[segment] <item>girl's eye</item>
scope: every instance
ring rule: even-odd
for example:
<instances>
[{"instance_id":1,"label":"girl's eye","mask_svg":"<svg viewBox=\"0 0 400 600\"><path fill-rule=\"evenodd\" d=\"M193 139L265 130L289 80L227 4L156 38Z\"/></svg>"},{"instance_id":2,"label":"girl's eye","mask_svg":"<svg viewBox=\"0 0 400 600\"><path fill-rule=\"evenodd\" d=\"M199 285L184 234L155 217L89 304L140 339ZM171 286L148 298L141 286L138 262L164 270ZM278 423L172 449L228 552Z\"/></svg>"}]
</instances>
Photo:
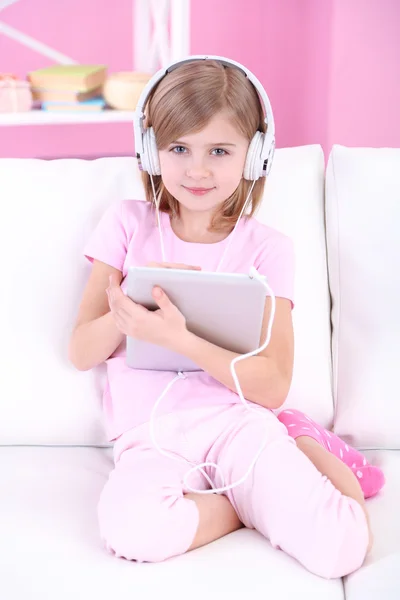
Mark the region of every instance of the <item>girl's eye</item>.
<instances>
[{"instance_id":1,"label":"girl's eye","mask_svg":"<svg viewBox=\"0 0 400 600\"><path fill-rule=\"evenodd\" d=\"M213 150L213 152L217 152L216 156L223 156L227 154L228 154L224 149L220 148L217 148Z\"/></svg>"},{"instance_id":2,"label":"girl's eye","mask_svg":"<svg viewBox=\"0 0 400 600\"><path fill-rule=\"evenodd\" d=\"M171 151L178 154L183 154L186 149L185 147L181 146L176 146L171 149Z\"/></svg>"},{"instance_id":3,"label":"girl's eye","mask_svg":"<svg viewBox=\"0 0 400 600\"><path fill-rule=\"evenodd\" d=\"M176 146L170 149L170 151L177 154L181 154L185 153L187 149L183 146ZM216 156L223 156L228 154L228 152L221 148L216 148L212 150L213 155Z\"/></svg>"}]
</instances>

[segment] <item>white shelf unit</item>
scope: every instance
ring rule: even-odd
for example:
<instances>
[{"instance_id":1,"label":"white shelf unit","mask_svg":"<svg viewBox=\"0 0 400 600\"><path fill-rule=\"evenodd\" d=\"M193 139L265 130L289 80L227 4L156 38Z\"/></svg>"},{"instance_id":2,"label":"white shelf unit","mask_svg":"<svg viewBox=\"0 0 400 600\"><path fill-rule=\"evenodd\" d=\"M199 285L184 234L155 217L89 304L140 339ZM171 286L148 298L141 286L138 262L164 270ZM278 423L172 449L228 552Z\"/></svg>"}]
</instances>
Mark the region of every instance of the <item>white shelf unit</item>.
<instances>
[{"instance_id":1,"label":"white shelf unit","mask_svg":"<svg viewBox=\"0 0 400 600\"><path fill-rule=\"evenodd\" d=\"M4 113L0 113L0 126L20 126L35 125L86 124L117 123L133 123L133 111L104 110L96 112L62 112L57 111L53 112L37 109L26 112Z\"/></svg>"},{"instance_id":2,"label":"white shelf unit","mask_svg":"<svg viewBox=\"0 0 400 600\"><path fill-rule=\"evenodd\" d=\"M163 67L172 61L178 60L190 54L190 0L133 0L132 10L133 14L132 33L133 40L132 51L132 67L135 71L154 73L159 67ZM96 112L49 112L35 109L28 112L0 113L0 126L46 125L133 122L133 112L107 109ZM59 52L53 48L0 21L0 33L59 64L77 64L76 60ZM19 0L0 0L0 11L4 8Z\"/></svg>"}]
</instances>

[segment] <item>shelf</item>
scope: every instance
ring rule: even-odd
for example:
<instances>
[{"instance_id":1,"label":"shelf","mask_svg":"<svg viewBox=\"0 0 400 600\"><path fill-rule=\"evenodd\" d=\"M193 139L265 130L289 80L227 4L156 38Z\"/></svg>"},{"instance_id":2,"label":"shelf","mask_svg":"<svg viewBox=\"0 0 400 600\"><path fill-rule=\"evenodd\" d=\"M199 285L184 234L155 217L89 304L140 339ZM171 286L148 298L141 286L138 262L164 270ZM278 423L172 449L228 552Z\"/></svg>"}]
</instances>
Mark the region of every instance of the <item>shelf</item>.
<instances>
[{"instance_id":1,"label":"shelf","mask_svg":"<svg viewBox=\"0 0 400 600\"><path fill-rule=\"evenodd\" d=\"M107 109L96 112L49 112L39 109L35 109L27 112L11 113L0 113L0 126L17 126L75 124L108 123L126 122L133 123L134 111L122 111Z\"/></svg>"}]
</instances>

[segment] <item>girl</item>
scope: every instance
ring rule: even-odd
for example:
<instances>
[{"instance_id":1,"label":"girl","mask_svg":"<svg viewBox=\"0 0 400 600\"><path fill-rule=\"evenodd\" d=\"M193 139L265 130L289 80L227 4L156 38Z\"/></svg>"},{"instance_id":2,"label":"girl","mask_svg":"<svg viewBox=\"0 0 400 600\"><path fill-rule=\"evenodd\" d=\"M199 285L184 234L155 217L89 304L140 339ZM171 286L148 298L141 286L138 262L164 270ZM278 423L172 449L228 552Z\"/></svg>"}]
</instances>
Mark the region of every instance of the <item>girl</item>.
<instances>
[{"instance_id":1,"label":"girl","mask_svg":"<svg viewBox=\"0 0 400 600\"><path fill-rule=\"evenodd\" d=\"M142 174L147 201L124 200L109 207L88 242L84 253L93 264L70 343L70 359L77 369L87 370L107 360L108 379L104 395L104 408L109 440L114 442L114 468L100 498L98 513L101 535L106 548L115 555L138 561L160 561L204 545L243 526L255 529L314 573L327 578L341 577L360 567L372 543L364 497L375 494L383 484L383 475L359 454L297 410L282 411L277 418L271 409L281 408L290 388L293 363L293 247L289 238L251 218L262 199L264 179L252 183L243 177L249 143L257 131L266 132L263 109L255 88L239 69L211 59L190 61L169 72L151 92L146 108L146 127L153 127L161 175ZM124 294L126 270L132 265L161 265L160 240L152 197L157 196L166 255L171 262L162 266L215 271L251 187L250 216L241 218L224 264L224 271L248 273L251 265L266 276L276 298L276 309L270 342L265 351L238 364L237 373L245 398L263 412L263 419L240 404L229 366L236 355L189 333L182 315L160 288L152 290L160 310L152 313L134 303ZM155 401L177 374L129 369L125 363L125 339L127 335L169 348L192 359L201 369L176 382L161 402L154 425L159 446L183 460L177 461L160 454L150 441L149 420ZM247 469L264 436L268 422L269 440L246 481L222 495L189 493L182 482L189 463L214 462L222 469L228 483L237 481ZM191 478L191 487L203 491L211 486L198 472ZM270 310L270 299L266 300L262 337L264 341ZM220 485L219 473L208 467L207 473L214 486Z\"/></svg>"}]
</instances>

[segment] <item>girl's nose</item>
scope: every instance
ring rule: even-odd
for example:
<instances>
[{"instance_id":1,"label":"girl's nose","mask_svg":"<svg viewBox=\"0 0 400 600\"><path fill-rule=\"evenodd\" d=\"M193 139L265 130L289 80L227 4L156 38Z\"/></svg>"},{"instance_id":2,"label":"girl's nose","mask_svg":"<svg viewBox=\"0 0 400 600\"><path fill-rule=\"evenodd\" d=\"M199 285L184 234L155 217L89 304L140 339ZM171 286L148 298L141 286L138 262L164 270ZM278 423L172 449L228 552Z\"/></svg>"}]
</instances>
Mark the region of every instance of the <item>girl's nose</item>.
<instances>
[{"instance_id":1,"label":"girl's nose","mask_svg":"<svg viewBox=\"0 0 400 600\"><path fill-rule=\"evenodd\" d=\"M210 174L210 171L203 162L196 162L187 167L186 176L194 180L199 180L207 178Z\"/></svg>"}]
</instances>

